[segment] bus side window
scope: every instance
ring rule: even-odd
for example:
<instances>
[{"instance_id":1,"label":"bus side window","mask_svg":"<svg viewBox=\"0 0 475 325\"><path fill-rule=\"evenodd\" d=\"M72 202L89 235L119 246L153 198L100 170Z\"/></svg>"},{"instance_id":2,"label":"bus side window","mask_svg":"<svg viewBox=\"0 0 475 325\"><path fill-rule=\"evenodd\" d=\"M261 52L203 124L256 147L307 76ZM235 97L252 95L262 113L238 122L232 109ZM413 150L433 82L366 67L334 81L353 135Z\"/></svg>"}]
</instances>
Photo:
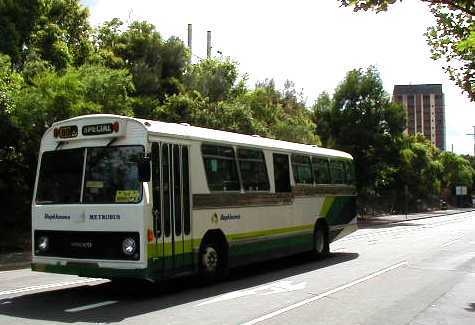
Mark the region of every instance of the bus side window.
<instances>
[{"instance_id":1,"label":"bus side window","mask_svg":"<svg viewBox=\"0 0 475 325\"><path fill-rule=\"evenodd\" d=\"M240 191L241 187L238 175L234 151L233 147L217 145L203 144L202 147L202 152L209 190L212 191Z\"/></svg>"},{"instance_id":2,"label":"bus side window","mask_svg":"<svg viewBox=\"0 0 475 325\"><path fill-rule=\"evenodd\" d=\"M290 172L288 155L284 154L280 154L274 153L273 156L273 167L274 171L275 189L275 193L284 193L291 192L290 176Z\"/></svg>"},{"instance_id":3,"label":"bus side window","mask_svg":"<svg viewBox=\"0 0 475 325\"><path fill-rule=\"evenodd\" d=\"M310 160L310 157L302 155L292 155L292 165L295 182L298 184L313 184L313 179L312 168Z\"/></svg>"},{"instance_id":4,"label":"bus side window","mask_svg":"<svg viewBox=\"0 0 475 325\"><path fill-rule=\"evenodd\" d=\"M344 161L338 160L331 160L330 163L331 174L332 180L332 184L345 184L345 165Z\"/></svg>"},{"instance_id":5,"label":"bus side window","mask_svg":"<svg viewBox=\"0 0 475 325\"><path fill-rule=\"evenodd\" d=\"M270 186L263 152L259 150L239 148L238 153L239 168L241 173L244 191L269 191Z\"/></svg>"},{"instance_id":6,"label":"bus side window","mask_svg":"<svg viewBox=\"0 0 475 325\"><path fill-rule=\"evenodd\" d=\"M345 164L346 168L346 178L347 184L352 185L354 185L355 181L355 177L354 166L353 161L350 160L345 162L347 163Z\"/></svg>"},{"instance_id":7,"label":"bus side window","mask_svg":"<svg viewBox=\"0 0 475 325\"><path fill-rule=\"evenodd\" d=\"M328 159L322 158L317 158L313 157L312 160L312 165L316 184L330 184L331 182L329 163Z\"/></svg>"}]
</instances>

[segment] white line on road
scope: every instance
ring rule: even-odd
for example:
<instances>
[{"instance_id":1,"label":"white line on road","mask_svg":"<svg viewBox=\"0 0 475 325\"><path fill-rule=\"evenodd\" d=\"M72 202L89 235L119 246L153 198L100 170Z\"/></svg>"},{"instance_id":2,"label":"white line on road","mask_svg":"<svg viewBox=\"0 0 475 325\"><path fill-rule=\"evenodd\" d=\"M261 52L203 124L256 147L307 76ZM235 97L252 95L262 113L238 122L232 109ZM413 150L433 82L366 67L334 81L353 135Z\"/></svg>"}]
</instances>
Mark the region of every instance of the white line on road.
<instances>
[{"instance_id":1,"label":"white line on road","mask_svg":"<svg viewBox=\"0 0 475 325\"><path fill-rule=\"evenodd\" d=\"M66 309L65 312L69 312L72 313L87 310L96 308L113 304L117 303L119 301L106 301L98 303L82 306L78 307L69 309Z\"/></svg>"},{"instance_id":2,"label":"white line on road","mask_svg":"<svg viewBox=\"0 0 475 325\"><path fill-rule=\"evenodd\" d=\"M464 236L461 236L455 239L445 243L440 246L443 247L449 246L455 243L456 242L460 241L460 239Z\"/></svg>"},{"instance_id":3,"label":"white line on road","mask_svg":"<svg viewBox=\"0 0 475 325\"><path fill-rule=\"evenodd\" d=\"M99 281L103 281L103 279L83 279L81 280L74 281L55 283L51 284L39 285L27 287L8 290L4 291L0 291L0 296L21 293L35 291L60 287L70 286L74 285L83 284Z\"/></svg>"},{"instance_id":4,"label":"white line on road","mask_svg":"<svg viewBox=\"0 0 475 325\"><path fill-rule=\"evenodd\" d=\"M278 310L242 324L243 325L252 325L274 317L302 306L321 299L328 296L348 288L369 280L374 278L385 273L393 270L408 264L407 260L399 263L386 268L354 281L344 285L320 294L316 296L306 299L294 304Z\"/></svg>"}]
</instances>

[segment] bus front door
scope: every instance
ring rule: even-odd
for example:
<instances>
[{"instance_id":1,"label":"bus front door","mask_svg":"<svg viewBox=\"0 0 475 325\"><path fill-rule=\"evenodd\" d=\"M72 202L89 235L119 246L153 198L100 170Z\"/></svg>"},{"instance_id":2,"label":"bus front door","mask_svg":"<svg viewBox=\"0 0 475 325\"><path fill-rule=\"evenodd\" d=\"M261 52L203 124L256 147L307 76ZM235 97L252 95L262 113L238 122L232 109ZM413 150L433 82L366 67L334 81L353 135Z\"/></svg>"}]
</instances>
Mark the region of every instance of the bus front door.
<instances>
[{"instance_id":1,"label":"bus front door","mask_svg":"<svg viewBox=\"0 0 475 325\"><path fill-rule=\"evenodd\" d=\"M160 201L155 205L155 198L154 201L154 208L155 224L159 224L163 229L161 236L157 238L157 253L162 274L168 276L177 273L186 272L192 269L191 211L190 200L189 161L188 147L184 145L165 143L160 143L160 168L155 168L155 172L158 169L160 174L160 193L154 189L154 195L160 196Z\"/></svg>"}]
</instances>

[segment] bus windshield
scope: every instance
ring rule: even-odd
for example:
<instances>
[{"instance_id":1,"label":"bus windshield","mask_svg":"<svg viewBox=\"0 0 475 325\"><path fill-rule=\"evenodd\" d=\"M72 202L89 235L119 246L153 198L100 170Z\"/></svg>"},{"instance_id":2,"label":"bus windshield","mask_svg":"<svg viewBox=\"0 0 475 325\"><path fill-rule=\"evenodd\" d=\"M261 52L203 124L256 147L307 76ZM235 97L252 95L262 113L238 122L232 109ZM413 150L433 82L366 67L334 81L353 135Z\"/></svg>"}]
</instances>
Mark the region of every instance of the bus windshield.
<instances>
[{"instance_id":1,"label":"bus windshield","mask_svg":"<svg viewBox=\"0 0 475 325\"><path fill-rule=\"evenodd\" d=\"M99 147L45 152L42 157L38 182L36 200L36 204L60 204L83 203L136 203L141 201L142 189L139 179L137 162L144 153L143 146L122 146L120 147ZM84 155L86 155L86 165L84 169ZM81 183L84 178L84 184Z\"/></svg>"}]
</instances>

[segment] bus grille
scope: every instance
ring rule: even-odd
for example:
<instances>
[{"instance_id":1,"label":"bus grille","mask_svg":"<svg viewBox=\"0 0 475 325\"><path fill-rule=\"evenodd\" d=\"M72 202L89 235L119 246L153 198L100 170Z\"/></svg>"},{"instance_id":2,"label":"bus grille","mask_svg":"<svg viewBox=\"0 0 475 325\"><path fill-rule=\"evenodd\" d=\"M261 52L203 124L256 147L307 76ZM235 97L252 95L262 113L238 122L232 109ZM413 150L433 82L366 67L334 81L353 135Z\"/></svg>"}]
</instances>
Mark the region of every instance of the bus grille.
<instances>
[{"instance_id":1,"label":"bus grille","mask_svg":"<svg viewBox=\"0 0 475 325\"><path fill-rule=\"evenodd\" d=\"M140 256L140 241L138 232L99 232L57 231L35 230L34 233L35 256L45 256L69 258L90 259L125 260L138 260ZM136 244L136 251L130 257L122 252L122 243L125 238L130 238L134 240ZM44 250L39 249L39 239L45 236L48 240L48 248Z\"/></svg>"}]
</instances>

